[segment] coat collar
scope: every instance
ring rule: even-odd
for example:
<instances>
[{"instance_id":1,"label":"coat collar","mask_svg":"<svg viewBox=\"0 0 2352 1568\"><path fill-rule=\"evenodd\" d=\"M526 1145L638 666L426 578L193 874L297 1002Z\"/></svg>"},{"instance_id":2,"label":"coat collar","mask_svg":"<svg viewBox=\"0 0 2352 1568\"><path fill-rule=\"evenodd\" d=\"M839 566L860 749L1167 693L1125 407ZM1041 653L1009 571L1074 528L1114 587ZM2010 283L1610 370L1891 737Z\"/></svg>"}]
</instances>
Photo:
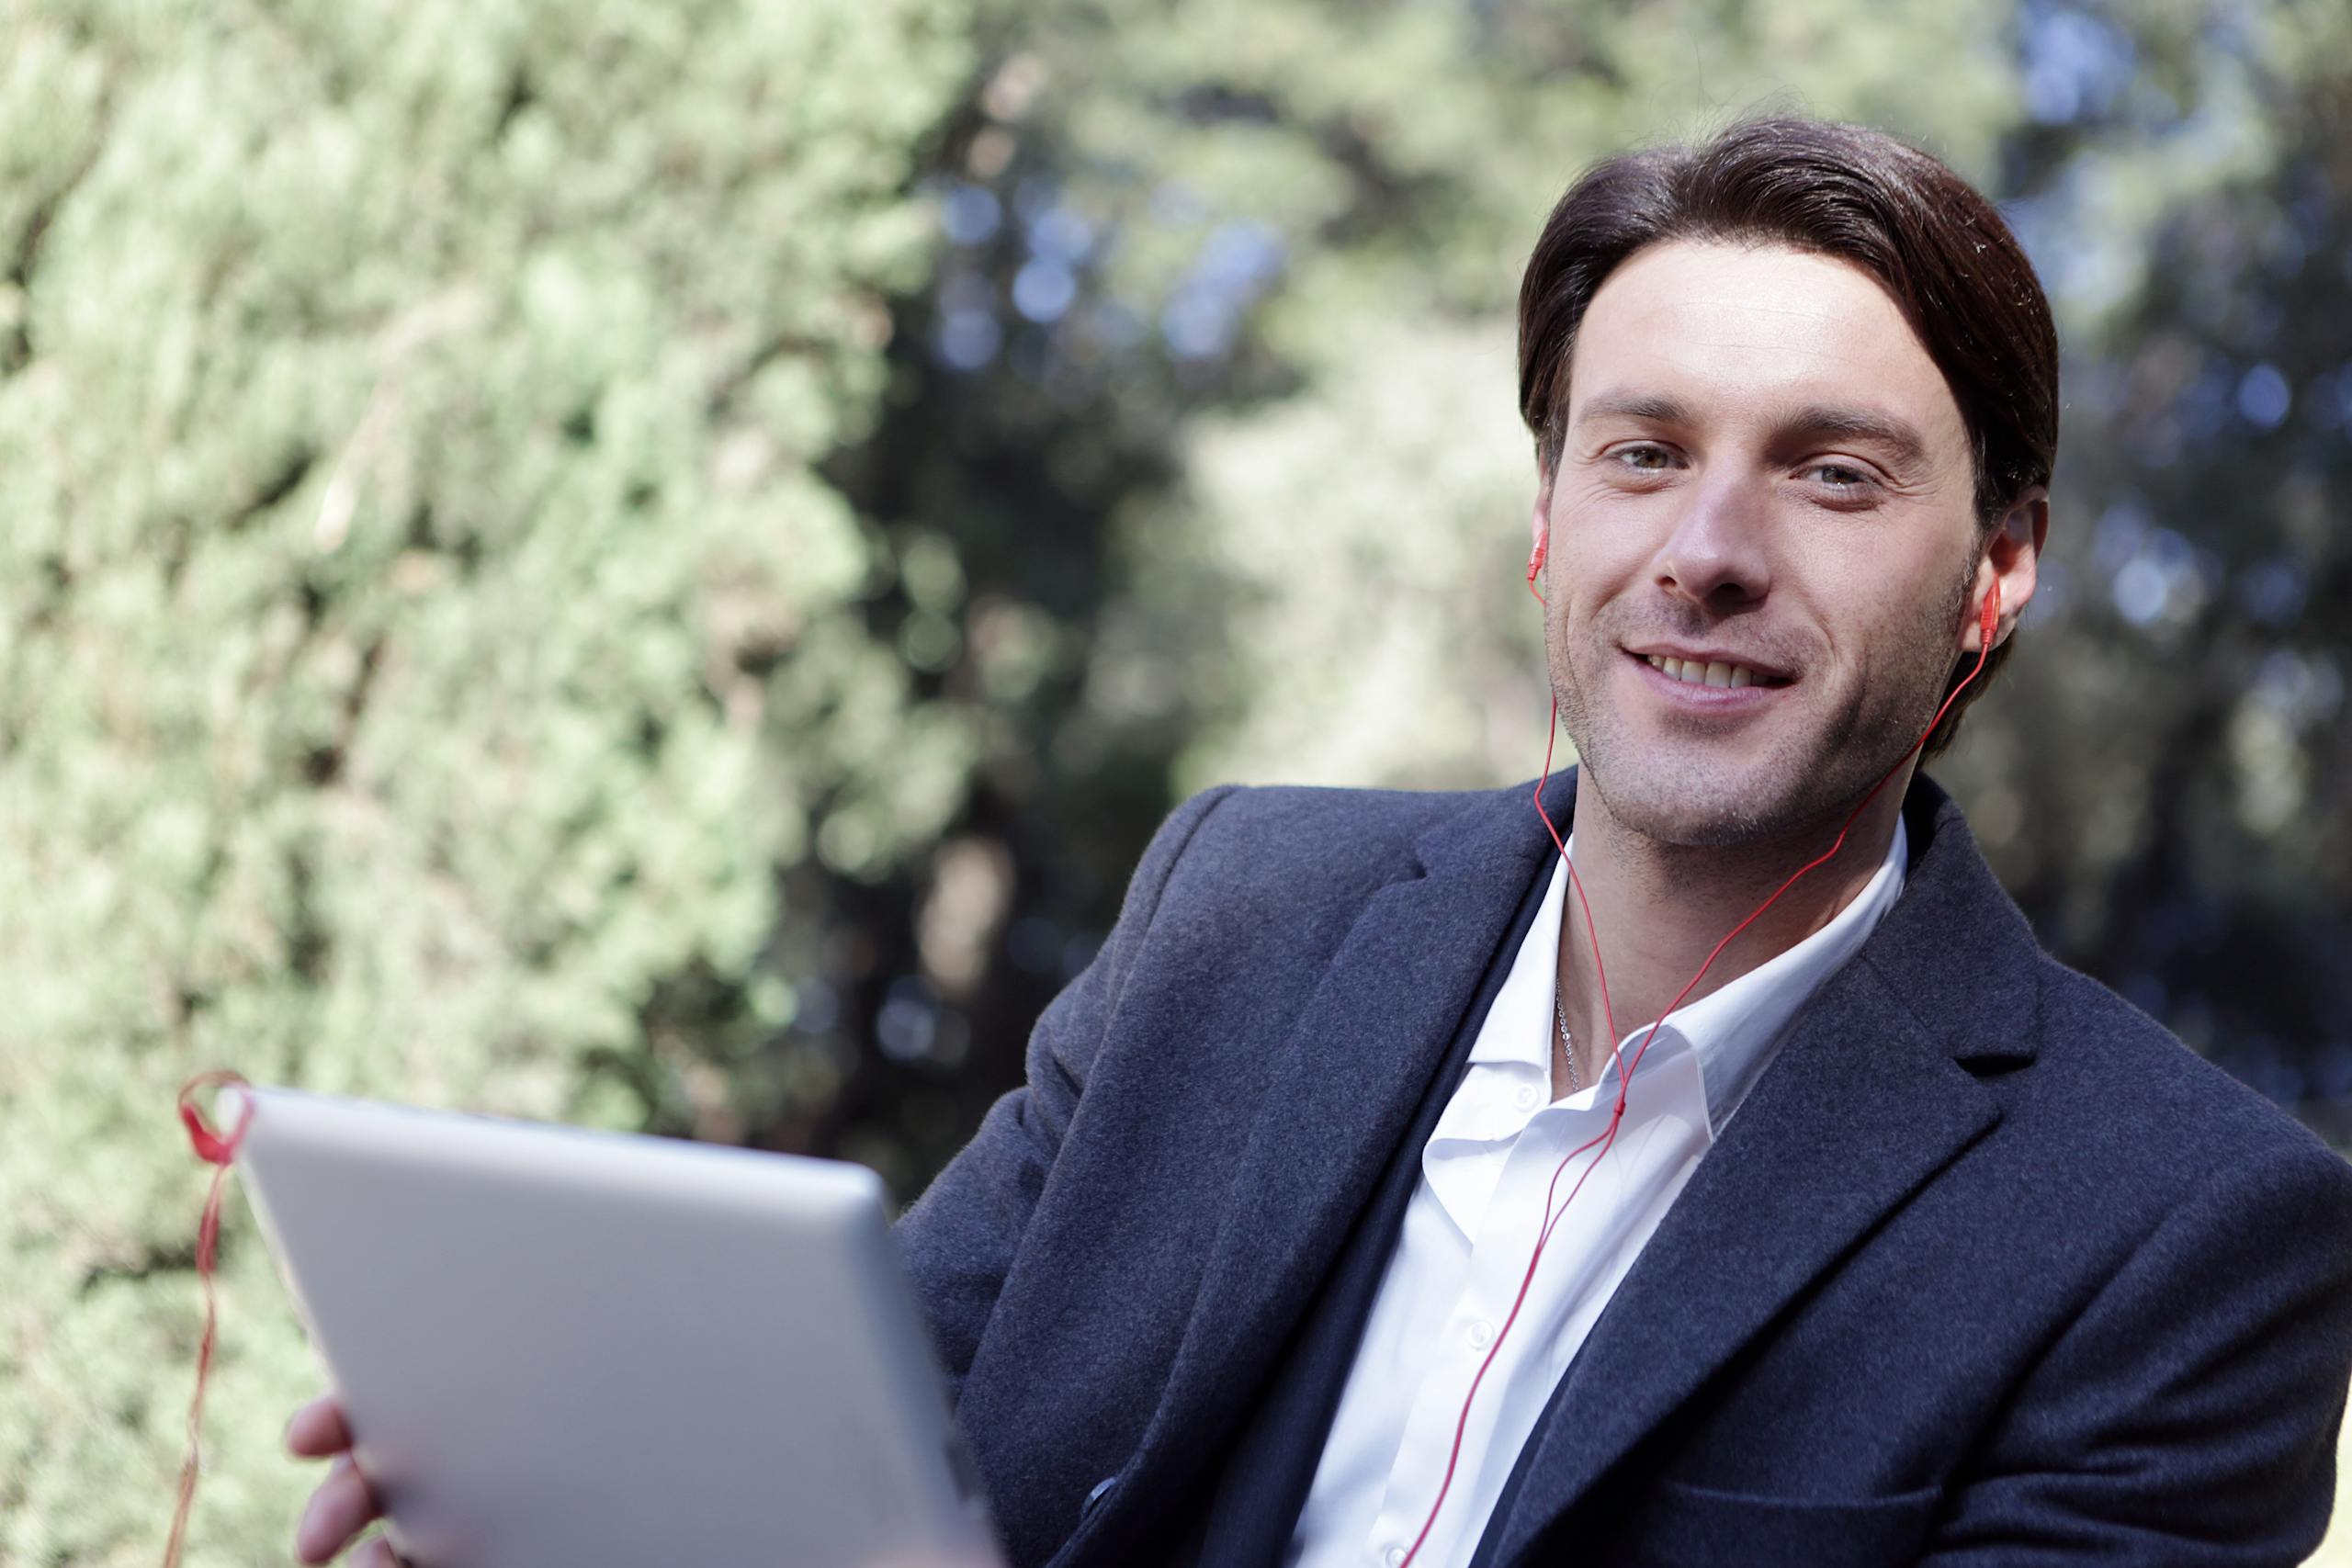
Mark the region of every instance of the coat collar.
<instances>
[{"instance_id":1,"label":"coat collar","mask_svg":"<svg viewBox=\"0 0 2352 1568\"><path fill-rule=\"evenodd\" d=\"M2040 991L2028 979L2041 951L2030 925L1984 863L1957 803L1931 777L1916 773L1903 803L1908 862L1902 895L1856 955L1855 964L1874 969L1912 1015L1911 1022L1934 1046L1964 1062L1986 1055L2030 1061L2040 1034ZM1508 886L1496 889L1498 898L1514 897L1555 850L1534 814L1532 782L1473 796L1475 807L1447 817L1415 840L1416 856L1430 872L1511 873ZM1577 773L1572 768L1549 781L1544 792L1544 810L1566 836L1573 816ZM1949 1011L1936 1004L1943 998L1965 998L1966 1008Z\"/></svg>"}]
</instances>

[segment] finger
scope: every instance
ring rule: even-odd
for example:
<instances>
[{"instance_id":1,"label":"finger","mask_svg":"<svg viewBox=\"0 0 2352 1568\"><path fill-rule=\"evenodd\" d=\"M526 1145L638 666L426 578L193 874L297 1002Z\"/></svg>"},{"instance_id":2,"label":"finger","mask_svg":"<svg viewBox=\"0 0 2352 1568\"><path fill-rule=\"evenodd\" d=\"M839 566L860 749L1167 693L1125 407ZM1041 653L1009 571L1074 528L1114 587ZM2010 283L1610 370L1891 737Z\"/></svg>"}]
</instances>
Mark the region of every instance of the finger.
<instances>
[{"instance_id":1,"label":"finger","mask_svg":"<svg viewBox=\"0 0 2352 1568\"><path fill-rule=\"evenodd\" d=\"M338 1457L328 1475L313 1494L296 1532L296 1551L300 1562L316 1565L327 1562L379 1514L372 1492L348 1453Z\"/></svg>"},{"instance_id":2,"label":"finger","mask_svg":"<svg viewBox=\"0 0 2352 1568\"><path fill-rule=\"evenodd\" d=\"M349 1568L403 1568L401 1561L395 1554L384 1537L378 1535L370 1537L361 1544L349 1562Z\"/></svg>"},{"instance_id":3,"label":"finger","mask_svg":"<svg viewBox=\"0 0 2352 1568\"><path fill-rule=\"evenodd\" d=\"M299 1457L325 1458L349 1450L353 1443L342 1407L334 1394L323 1394L297 1410L288 1424L285 1439L288 1450Z\"/></svg>"}]
</instances>

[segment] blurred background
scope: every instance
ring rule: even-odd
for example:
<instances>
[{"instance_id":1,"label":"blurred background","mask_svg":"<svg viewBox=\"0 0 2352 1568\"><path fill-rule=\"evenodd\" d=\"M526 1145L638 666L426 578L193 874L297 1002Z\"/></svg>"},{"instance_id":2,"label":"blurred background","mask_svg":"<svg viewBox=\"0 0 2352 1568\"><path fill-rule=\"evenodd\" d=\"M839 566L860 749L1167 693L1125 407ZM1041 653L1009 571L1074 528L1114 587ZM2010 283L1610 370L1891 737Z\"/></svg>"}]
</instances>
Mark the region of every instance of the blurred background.
<instances>
[{"instance_id":1,"label":"blurred background","mask_svg":"<svg viewBox=\"0 0 2352 1568\"><path fill-rule=\"evenodd\" d=\"M1139 847L1173 801L1216 780L1486 786L1532 776L1544 743L1538 622L1521 586L1532 454L1515 419L1513 303L1521 265L1552 201L1589 159L1773 108L1863 119L1919 140L1996 195L2044 274L2067 351L2051 566L2011 668L1938 770L2046 942L2340 1145L2352 1139L2352 727L2344 722L2352 579L2352 8L2336 0L0 0L0 1564L152 1562L168 1517L199 1317L192 1235L203 1184L170 1107L191 1071L866 1160L911 1196L1016 1077L1028 1024L1101 940ZM233 1195L224 1245L225 1320L191 1562L280 1563L307 1472L277 1454L279 1423L316 1377L268 1260Z\"/></svg>"}]
</instances>

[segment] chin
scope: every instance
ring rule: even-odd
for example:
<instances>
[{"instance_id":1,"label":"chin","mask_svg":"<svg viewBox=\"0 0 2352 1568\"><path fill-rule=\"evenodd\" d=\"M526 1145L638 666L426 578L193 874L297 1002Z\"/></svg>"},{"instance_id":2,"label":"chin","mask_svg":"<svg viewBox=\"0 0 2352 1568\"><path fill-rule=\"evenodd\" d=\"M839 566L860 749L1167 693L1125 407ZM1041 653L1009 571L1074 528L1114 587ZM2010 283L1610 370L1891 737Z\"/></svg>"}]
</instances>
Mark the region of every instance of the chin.
<instances>
[{"instance_id":1,"label":"chin","mask_svg":"<svg viewBox=\"0 0 2352 1568\"><path fill-rule=\"evenodd\" d=\"M1722 849L1743 846L1773 836L1775 813L1757 811L1754 797L1725 797L1685 791L1650 792L1636 784L1630 799L1611 790L1596 776L1594 782L1613 818L1625 828L1655 842L1684 848Z\"/></svg>"},{"instance_id":2,"label":"chin","mask_svg":"<svg viewBox=\"0 0 2352 1568\"><path fill-rule=\"evenodd\" d=\"M1589 781L1618 824L1657 843L1696 849L1731 849L1783 836L1811 821L1823 808L1817 792L1820 772L1797 766L1784 757L1738 763L1671 755L1678 749L1661 744L1624 748L1632 755L1619 755L1620 748L1605 744L1580 751L1580 781Z\"/></svg>"}]
</instances>

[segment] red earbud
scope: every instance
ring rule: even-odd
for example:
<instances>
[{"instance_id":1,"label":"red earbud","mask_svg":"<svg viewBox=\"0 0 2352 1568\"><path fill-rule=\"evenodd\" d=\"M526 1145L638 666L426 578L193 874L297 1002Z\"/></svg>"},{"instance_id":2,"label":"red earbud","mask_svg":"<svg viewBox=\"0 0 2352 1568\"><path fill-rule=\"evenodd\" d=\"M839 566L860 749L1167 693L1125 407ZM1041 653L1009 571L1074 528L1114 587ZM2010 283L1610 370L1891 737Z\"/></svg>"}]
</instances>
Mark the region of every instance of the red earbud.
<instances>
[{"instance_id":1,"label":"red earbud","mask_svg":"<svg viewBox=\"0 0 2352 1568\"><path fill-rule=\"evenodd\" d=\"M1997 576L1993 581L1984 601L1980 617L1982 649L1989 655L1997 629L1999 608L1999 589Z\"/></svg>"},{"instance_id":2,"label":"red earbud","mask_svg":"<svg viewBox=\"0 0 2352 1568\"><path fill-rule=\"evenodd\" d=\"M1540 602L1544 602L1544 594L1537 582L1545 558L1549 531L1539 531L1536 536L1528 564L1526 577L1530 591Z\"/></svg>"}]
</instances>

